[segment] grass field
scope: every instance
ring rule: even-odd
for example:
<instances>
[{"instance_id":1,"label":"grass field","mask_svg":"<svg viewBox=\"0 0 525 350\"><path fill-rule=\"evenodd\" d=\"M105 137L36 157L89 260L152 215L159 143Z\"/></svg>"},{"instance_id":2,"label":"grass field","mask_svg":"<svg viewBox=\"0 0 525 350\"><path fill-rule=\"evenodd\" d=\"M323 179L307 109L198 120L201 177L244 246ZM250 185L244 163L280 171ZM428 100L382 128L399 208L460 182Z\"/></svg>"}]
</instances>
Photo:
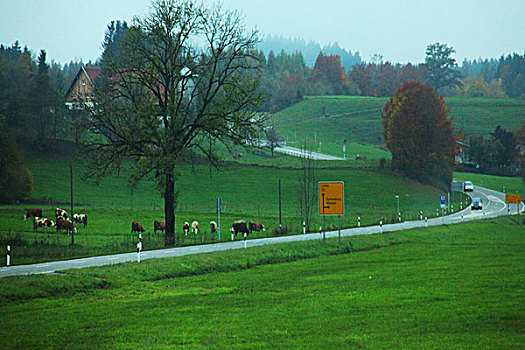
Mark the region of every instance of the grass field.
<instances>
[{"instance_id":1,"label":"grass field","mask_svg":"<svg viewBox=\"0 0 525 350\"><path fill-rule=\"evenodd\" d=\"M22 221L26 207L37 205L43 208L45 217L54 218L54 210L57 206L69 210L69 168L61 165L65 163L44 158L33 158L28 162L34 174L35 188L33 200L36 204L0 207L0 255L5 254L5 244L13 245L13 263L17 264L119 252L133 251L138 236L130 233L131 221L142 221L147 232L144 236L145 249L163 247L163 233L153 234L153 220L163 220L164 215L162 199L151 181L146 181L138 185L132 194L126 185L129 173L123 170L120 175L106 178L97 183L82 178L82 164L74 164L75 212L88 214L88 228L79 227L75 237L76 247L70 247L71 238L63 234L56 234L54 229L33 233L31 220ZM242 219L263 222L267 231L253 234L253 238L271 236L278 232L279 222L278 199L278 180L282 182L282 209L284 231L290 233L300 233L302 229L298 206L297 169L237 165L231 164L220 171L212 170L203 165L196 165L194 171L191 165L181 166L179 170L181 175L177 184L180 194L179 205L175 213L177 245L195 244L218 240L218 236L210 236L209 224L211 220L218 221L215 209L216 198L222 198L223 210L221 217L221 240L230 240L229 228L234 220ZM396 195L400 195L400 209L404 220L419 217L419 210L423 210L425 216L434 217L440 193L438 189L409 180L388 171L335 168L318 170L318 180L323 181L345 181L345 213L341 221L343 227L356 227L358 215L362 225L378 224L381 219L390 222L397 220L397 204ZM202 235L184 236L181 231L184 221L191 222L195 220L201 223ZM314 213L311 231L317 231L323 219ZM327 229L336 229L338 217L327 217ZM461 197L455 196L457 210ZM2 259L0 265L6 264Z\"/></svg>"},{"instance_id":2,"label":"grass field","mask_svg":"<svg viewBox=\"0 0 525 350\"><path fill-rule=\"evenodd\" d=\"M301 349L350 348L381 349L517 349L525 347L523 277L525 273L525 242L522 223L506 217L481 222L343 239L343 248L338 250L337 241L297 243L142 262L107 267L68 271L53 275L5 278L0 281L0 312L3 316L0 348L74 348L79 349L178 348L195 349L214 348L248 349L257 348Z\"/></svg>"},{"instance_id":3,"label":"grass field","mask_svg":"<svg viewBox=\"0 0 525 350\"><path fill-rule=\"evenodd\" d=\"M383 157L390 158L390 154L379 147L385 143L382 141L381 112L388 100L388 98L336 96L307 97L304 101L277 113L273 118L272 122L288 144L302 147L307 139L307 147L313 150L342 157L343 153L342 147L344 140L347 140L346 158L354 159L357 154L376 159ZM467 137L474 134L482 134L488 137L498 124L508 130L513 131L520 127L525 119L525 101L518 99L451 98L444 99L451 109L451 116L454 116L454 124L456 128L463 126Z\"/></svg>"}]
</instances>

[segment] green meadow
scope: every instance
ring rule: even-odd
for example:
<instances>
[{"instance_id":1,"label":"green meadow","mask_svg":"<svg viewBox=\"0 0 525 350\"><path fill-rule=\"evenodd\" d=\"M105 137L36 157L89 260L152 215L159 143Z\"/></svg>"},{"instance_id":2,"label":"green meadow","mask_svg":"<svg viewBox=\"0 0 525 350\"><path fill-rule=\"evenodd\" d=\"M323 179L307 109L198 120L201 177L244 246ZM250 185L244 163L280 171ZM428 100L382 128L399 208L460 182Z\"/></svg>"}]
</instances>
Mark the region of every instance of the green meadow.
<instances>
[{"instance_id":1,"label":"green meadow","mask_svg":"<svg viewBox=\"0 0 525 350\"><path fill-rule=\"evenodd\" d=\"M70 211L69 166L63 166L64 162L47 158L37 157L29 160L30 167L34 174L35 190L30 204L0 207L0 254L5 254L5 244L13 245L13 263L17 264L102 254L133 251L137 240L137 234L131 234L131 221L141 221L146 231L143 236L145 249L163 248L163 232L153 233L153 220L163 220L164 215L162 199L152 180L146 180L138 184L132 192L128 185L129 169L96 182L84 177L85 171L82 164L73 162L74 176L74 212L88 214L88 227L79 226L75 238L75 247L70 247L71 237L52 228L46 232L41 228L33 232L31 220L23 221L23 216L27 207L36 206L43 208L43 215L54 220L54 208L60 207ZM281 179L283 234L296 234L302 232L302 222L299 211L298 190L298 170L293 168L254 166L231 163L217 171L205 165L181 165L179 169L180 175L176 186L180 192L175 217L177 245L199 244L219 241L219 236L210 234L209 224L211 220L218 221L216 210L216 198L222 198L223 210L221 217L221 241L231 240L229 229L233 220L259 221L265 225L266 231L252 234L250 238L269 237L279 234L278 185ZM319 169L317 174L319 181L345 181L345 213L341 218L342 227L355 227L360 216L362 226L397 221L397 194L403 221L419 218L419 210L423 211L423 216L434 217L439 203L440 191L433 187L412 181L386 170L370 170L347 168ZM198 235L192 234L185 236L182 231L184 221L199 221L201 230ZM322 219L315 210L310 230L316 232L322 224ZM327 230L335 230L338 226L338 217L328 217L326 221ZM457 211L461 200L466 206L466 195L455 195L455 206Z\"/></svg>"},{"instance_id":2,"label":"green meadow","mask_svg":"<svg viewBox=\"0 0 525 350\"><path fill-rule=\"evenodd\" d=\"M1 348L53 349L129 349L134 348L169 349L251 349L255 348L296 349L356 348L369 349L519 349L525 346L523 327L525 295L523 289L525 246L522 221L513 216L492 220L383 234L343 238L342 249L337 248L337 240L292 243L166 259L161 259L104 267L65 271L58 274L4 278L0 280Z\"/></svg>"},{"instance_id":3,"label":"green meadow","mask_svg":"<svg viewBox=\"0 0 525 350\"><path fill-rule=\"evenodd\" d=\"M303 101L279 112L273 117L271 122L290 146L304 147L305 141L309 149L342 157L343 153L342 144L347 139L346 154L347 159L354 159L356 155L364 156L375 159L383 158L390 159L390 154L383 148L384 142L382 138L381 113L389 99L385 98L341 96L321 96L317 97L308 97ZM489 137L498 124L508 130L514 131L522 125L525 118L525 100L517 99L457 98L448 98L444 100L451 109L450 115L454 117L454 125L456 129L463 127L467 136L479 134Z\"/></svg>"}]
</instances>

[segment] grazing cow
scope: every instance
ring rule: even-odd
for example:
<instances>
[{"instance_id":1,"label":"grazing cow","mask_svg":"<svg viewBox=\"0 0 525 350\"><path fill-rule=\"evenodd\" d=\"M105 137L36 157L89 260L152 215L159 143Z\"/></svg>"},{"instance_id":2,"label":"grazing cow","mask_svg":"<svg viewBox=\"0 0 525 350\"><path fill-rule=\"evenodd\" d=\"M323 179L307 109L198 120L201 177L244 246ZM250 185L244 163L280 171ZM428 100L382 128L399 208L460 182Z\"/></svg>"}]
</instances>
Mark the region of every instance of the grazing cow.
<instances>
[{"instance_id":1,"label":"grazing cow","mask_svg":"<svg viewBox=\"0 0 525 350\"><path fill-rule=\"evenodd\" d=\"M46 218L34 217L33 222L33 228L36 233L38 227L43 227L46 232L49 227L55 226L55 223L52 221Z\"/></svg>"},{"instance_id":2,"label":"grazing cow","mask_svg":"<svg viewBox=\"0 0 525 350\"><path fill-rule=\"evenodd\" d=\"M210 232L213 233L217 233L218 231L218 226L216 222L215 221L211 221L210 224Z\"/></svg>"},{"instance_id":3,"label":"grazing cow","mask_svg":"<svg viewBox=\"0 0 525 350\"><path fill-rule=\"evenodd\" d=\"M40 208L28 208L26 212L24 218L24 220L28 220L26 219L33 217L37 217L41 218L42 216L42 209Z\"/></svg>"},{"instance_id":4,"label":"grazing cow","mask_svg":"<svg viewBox=\"0 0 525 350\"><path fill-rule=\"evenodd\" d=\"M63 219L61 216L57 219L56 226L57 233L62 230L68 231L66 232L69 234L73 233L71 232L76 232L76 229L71 221L67 219Z\"/></svg>"},{"instance_id":5,"label":"grazing cow","mask_svg":"<svg viewBox=\"0 0 525 350\"><path fill-rule=\"evenodd\" d=\"M73 217L73 222L76 223L81 223L84 225L84 229L87 225L87 215L85 214L74 214Z\"/></svg>"},{"instance_id":6,"label":"grazing cow","mask_svg":"<svg viewBox=\"0 0 525 350\"><path fill-rule=\"evenodd\" d=\"M156 233L158 231L165 232L165 221L156 221L155 219L154 224L154 233Z\"/></svg>"},{"instance_id":7,"label":"grazing cow","mask_svg":"<svg viewBox=\"0 0 525 350\"><path fill-rule=\"evenodd\" d=\"M137 222L133 221L131 225L131 233L136 232L143 232L145 231L141 222Z\"/></svg>"},{"instance_id":8,"label":"grazing cow","mask_svg":"<svg viewBox=\"0 0 525 350\"><path fill-rule=\"evenodd\" d=\"M192 224L192 232L196 234L198 234L199 228L199 223L197 221L193 221Z\"/></svg>"},{"instance_id":9,"label":"grazing cow","mask_svg":"<svg viewBox=\"0 0 525 350\"><path fill-rule=\"evenodd\" d=\"M244 237L245 241L249 233L249 231L245 220L238 220L233 223L231 228L230 231L232 235L232 240L234 240L234 236L235 236L235 238L238 233L244 233Z\"/></svg>"},{"instance_id":10,"label":"grazing cow","mask_svg":"<svg viewBox=\"0 0 525 350\"><path fill-rule=\"evenodd\" d=\"M183 227L183 231L185 235L188 235L190 227L190 224L188 222L184 222Z\"/></svg>"},{"instance_id":11,"label":"grazing cow","mask_svg":"<svg viewBox=\"0 0 525 350\"><path fill-rule=\"evenodd\" d=\"M57 221L59 217L64 218L62 219L66 219L68 218L66 210L61 209L56 207L55 214Z\"/></svg>"},{"instance_id":12,"label":"grazing cow","mask_svg":"<svg viewBox=\"0 0 525 350\"><path fill-rule=\"evenodd\" d=\"M249 229L250 233L254 231L265 231L265 226L258 222L249 222Z\"/></svg>"},{"instance_id":13,"label":"grazing cow","mask_svg":"<svg viewBox=\"0 0 525 350\"><path fill-rule=\"evenodd\" d=\"M367 157L365 156L356 155L355 160L367 160Z\"/></svg>"}]
</instances>

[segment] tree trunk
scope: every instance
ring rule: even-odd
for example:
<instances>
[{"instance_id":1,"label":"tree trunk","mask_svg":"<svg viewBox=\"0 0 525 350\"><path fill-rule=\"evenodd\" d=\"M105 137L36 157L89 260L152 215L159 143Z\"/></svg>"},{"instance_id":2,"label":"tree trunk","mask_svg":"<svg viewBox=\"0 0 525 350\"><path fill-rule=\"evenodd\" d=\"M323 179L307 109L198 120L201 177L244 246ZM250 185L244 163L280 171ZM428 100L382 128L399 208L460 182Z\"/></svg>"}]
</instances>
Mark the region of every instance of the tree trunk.
<instances>
[{"instance_id":1,"label":"tree trunk","mask_svg":"<svg viewBox=\"0 0 525 350\"><path fill-rule=\"evenodd\" d=\"M166 183L164 200L165 202L165 219L166 223L165 232L165 246L171 246L175 244L175 229L174 222L175 218L174 213L174 179L173 170L170 170L166 175Z\"/></svg>"}]
</instances>

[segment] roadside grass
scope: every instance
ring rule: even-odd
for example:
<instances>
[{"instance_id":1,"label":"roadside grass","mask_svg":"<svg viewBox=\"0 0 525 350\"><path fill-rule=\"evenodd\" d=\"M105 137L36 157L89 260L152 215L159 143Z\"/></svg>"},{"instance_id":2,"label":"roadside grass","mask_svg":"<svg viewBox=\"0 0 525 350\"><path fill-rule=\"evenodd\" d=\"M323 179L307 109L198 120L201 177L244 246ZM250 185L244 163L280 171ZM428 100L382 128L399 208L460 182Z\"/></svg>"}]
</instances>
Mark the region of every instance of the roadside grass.
<instances>
[{"instance_id":1,"label":"roadside grass","mask_svg":"<svg viewBox=\"0 0 525 350\"><path fill-rule=\"evenodd\" d=\"M153 233L153 221L164 219L163 204L153 182L147 180L136 187L132 194L127 185L128 170L124 170L117 176L107 177L98 183L81 178L84 171L81 164L74 163L74 212L88 214L88 227L78 225L75 237L75 246L70 247L71 237L52 228L45 233L41 228L35 233L32 229L32 220L22 220L26 208L32 206L43 207L44 216L54 220L54 209L59 206L69 211L69 168L44 158L32 158L29 164L34 173L35 190L31 204L0 207L0 256L4 256L7 244L12 245L12 264L18 264L133 251L138 238L137 233L131 234L131 221L141 221L146 231L143 235L145 249L162 248L164 241L162 232ZM186 165L180 167L180 177L176 187L180 190L179 204L175 213L176 240L178 245L198 244L219 241L219 236L210 234L209 224L211 220L218 221L215 209L216 198L222 198L223 210L221 217L221 241L231 240L229 229L234 220L242 219L263 222L267 231L252 234L249 238L267 237L279 234L278 179L282 181L283 234L296 234L302 232L302 221L299 214L298 203L297 170L233 164L218 171L203 165ZM375 171L336 168L318 170L318 179L324 181L345 181L345 214L341 219L343 228L357 226L357 216L361 218L361 226L397 221L397 204L396 195L400 195L400 208L403 220L418 219L420 209L424 216L432 217L436 215L440 191L435 188L409 180L388 171ZM199 235L183 235L182 226L185 221L199 221L201 231ZM314 213L310 231L317 232L322 223L322 218ZM338 226L338 217L327 217L327 230L335 230ZM462 196L455 196L457 211ZM6 264L1 258L0 267Z\"/></svg>"},{"instance_id":2,"label":"roadside grass","mask_svg":"<svg viewBox=\"0 0 525 350\"><path fill-rule=\"evenodd\" d=\"M337 239L320 242L302 242L149 261L70 271L55 275L12 277L0 280L2 301L0 308L3 320L1 348L213 348L247 349L252 348L345 348L390 349L453 348L510 349L522 348L525 343L522 322L525 316L523 286L525 242L522 224L513 216L477 222L405 231L387 234L343 238L343 249L337 249Z\"/></svg>"},{"instance_id":3,"label":"roadside grass","mask_svg":"<svg viewBox=\"0 0 525 350\"><path fill-rule=\"evenodd\" d=\"M350 96L312 96L275 114L270 122L276 126L279 133L291 146L302 147L307 141L307 147L314 151L320 150L324 153L342 157L342 147L344 140L347 140L346 157L353 160L357 154L374 159L384 158L391 159L390 153L380 148L385 143L382 139L381 112L389 98L360 97ZM487 137L499 125L513 132L522 125L525 115L525 101L520 99L453 98L446 97L445 101L451 109L450 115L454 117L454 126L457 131L462 125L466 135L482 134Z\"/></svg>"},{"instance_id":4,"label":"roadside grass","mask_svg":"<svg viewBox=\"0 0 525 350\"><path fill-rule=\"evenodd\" d=\"M459 181L472 181L474 185L477 185L492 189L500 192L504 192L511 194L517 193L522 195L522 200L525 196L525 184L521 177L510 177L489 175L470 173L455 172L454 177Z\"/></svg>"}]
</instances>

